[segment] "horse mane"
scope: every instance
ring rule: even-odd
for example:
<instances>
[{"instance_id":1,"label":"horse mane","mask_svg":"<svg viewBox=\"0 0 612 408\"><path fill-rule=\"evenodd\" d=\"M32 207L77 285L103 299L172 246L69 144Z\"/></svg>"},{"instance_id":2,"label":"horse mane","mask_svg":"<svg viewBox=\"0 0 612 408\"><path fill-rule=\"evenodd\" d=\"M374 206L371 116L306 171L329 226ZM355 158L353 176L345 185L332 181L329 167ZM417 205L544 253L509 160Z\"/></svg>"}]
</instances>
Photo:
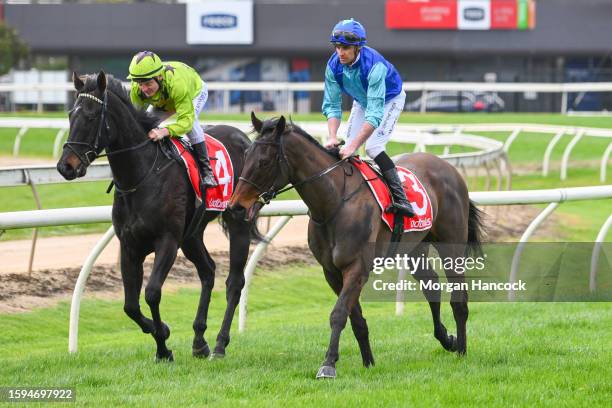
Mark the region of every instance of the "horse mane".
<instances>
[{"instance_id":1,"label":"horse mane","mask_svg":"<svg viewBox=\"0 0 612 408\"><path fill-rule=\"evenodd\" d=\"M292 132L297 134L303 137L308 141L327 154L339 160L339 148L335 147L328 149L321 145L317 139L316 139L299 126L293 122L291 118L288 124L287 124L283 133L284 134ZM261 133L256 138L256 140L261 139L263 135L270 131L274 130L280 118L273 118L268 120L265 120L262 126Z\"/></svg>"},{"instance_id":2,"label":"horse mane","mask_svg":"<svg viewBox=\"0 0 612 408\"><path fill-rule=\"evenodd\" d=\"M128 90L123 85L121 81L108 74L106 75L107 85L107 91L109 91L121 99L139 124L143 127L144 131L147 132L159 125L160 121L159 119L145 110L137 108L132 104ZM96 75L88 75L86 78L84 87L80 92L84 93L91 92L97 89L97 79Z\"/></svg>"}]
</instances>

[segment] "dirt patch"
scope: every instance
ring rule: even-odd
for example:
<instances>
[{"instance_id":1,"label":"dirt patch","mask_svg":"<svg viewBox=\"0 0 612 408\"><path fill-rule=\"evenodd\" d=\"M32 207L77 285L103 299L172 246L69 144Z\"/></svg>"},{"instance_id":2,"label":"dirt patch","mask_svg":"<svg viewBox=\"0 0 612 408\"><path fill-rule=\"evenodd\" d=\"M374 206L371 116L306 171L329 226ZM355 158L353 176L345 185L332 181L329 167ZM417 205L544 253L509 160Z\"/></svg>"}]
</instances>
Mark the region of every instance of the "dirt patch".
<instances>
[{"instance_id":1,"label":"dirt patch","mask_svg":"<svg viewBox=\"0 0 612 408\"><path fill-rule=\"evenodd\" d=\"M68 298L73 291L81 268L34 270L30 276L24 273L12 273L0 275L0 313L28 311L35 307L48 306ZM122 295L122 283L120 271L117 266L109 265L94 266L87 283L86 290L88 294L94 294L104 298L115 298ZM286 265L317 264L308 247L302 246L287 246L285 247L269 247L265 256L259 261L258 268L272 270ZM199 279L194 266L184 256L179 256L169 274L167 282L170 287L199 285ZM216 264L215 290L224 290L224 281L227 276L229 268L229 253L225 251L210 252ZM144 266L144 286L148 280L152 267L152 262L148 260Z\"/></svg>"}]
</instances>

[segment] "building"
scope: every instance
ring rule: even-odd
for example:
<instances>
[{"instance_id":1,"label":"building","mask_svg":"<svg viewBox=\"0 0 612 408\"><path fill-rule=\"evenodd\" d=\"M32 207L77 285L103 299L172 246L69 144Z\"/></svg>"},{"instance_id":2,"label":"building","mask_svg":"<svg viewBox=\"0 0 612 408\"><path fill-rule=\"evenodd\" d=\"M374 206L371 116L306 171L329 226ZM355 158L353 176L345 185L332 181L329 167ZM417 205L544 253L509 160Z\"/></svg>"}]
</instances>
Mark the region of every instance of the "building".
<instances>
[{"instance_id":1,"label":"building","mask_svg":"<svg viewBox=\"0 0 612 408\"><path fill-rule=\"evenodd\" d=\"M166 60L179 59L194 65L207 80L268 80L322 81L326 61L333 51L328 42L331 28L341 18L352 17L363 22L367 29L369 45L379 50L395 64L405 81L466 81L537 82L612 81L611 42L612 1L603 0L426 0L433 5L467 2L473 5L505 3L524 4L535 2L535 19L531 15L533 28L521 29L395 29L392 25L414 17L385 14L391 3L409 3L414 0L252 0L246 4L252 14L252 38L245 43L215 44L189 44L187 30L189 4L174 2L139 2L115 4L81 4L70 2L55 4L6 4L1 7L5 22L16 29L37 55L67 56L70 71L93 72L102 68L119 77L125 77L131 54L143 49L155 50ZM502 94L508 110L559 111L560 95ZM231 92L231 106L243 106L255 102L273 110L281 95L271 92ZM577 101L575 108L593 110L612 107L610 95L593 93L578 97L570 95L570 106ZM297 95L308 102L313 110L320 110L321 93ZM226 24L217 18L211 25ZM224 1L225 6L241 1ZM409 95L409 102L420 95ZM481 16L467 16L476 20Z\"/></svg>"}]
</instances>

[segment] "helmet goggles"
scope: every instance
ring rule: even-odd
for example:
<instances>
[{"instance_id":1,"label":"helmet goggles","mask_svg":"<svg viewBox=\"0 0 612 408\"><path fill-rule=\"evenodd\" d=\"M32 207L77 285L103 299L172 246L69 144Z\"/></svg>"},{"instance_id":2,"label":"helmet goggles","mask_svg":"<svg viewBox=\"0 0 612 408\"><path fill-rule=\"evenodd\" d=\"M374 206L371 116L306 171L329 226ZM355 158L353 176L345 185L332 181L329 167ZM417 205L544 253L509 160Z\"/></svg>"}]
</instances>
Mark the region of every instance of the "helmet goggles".
<instances>
[{"instance_id":1,"label":"helmet goggles","mask_svg":"<svg viewBox=\"0 0 612 408\"><path fill-rule=\"evenodd\" d=\"M347 31L334 31L331 36L330 42L334 44L357 45L362 45L366 39L355 34L355 33Z\"/></svg>"}]
</instances>

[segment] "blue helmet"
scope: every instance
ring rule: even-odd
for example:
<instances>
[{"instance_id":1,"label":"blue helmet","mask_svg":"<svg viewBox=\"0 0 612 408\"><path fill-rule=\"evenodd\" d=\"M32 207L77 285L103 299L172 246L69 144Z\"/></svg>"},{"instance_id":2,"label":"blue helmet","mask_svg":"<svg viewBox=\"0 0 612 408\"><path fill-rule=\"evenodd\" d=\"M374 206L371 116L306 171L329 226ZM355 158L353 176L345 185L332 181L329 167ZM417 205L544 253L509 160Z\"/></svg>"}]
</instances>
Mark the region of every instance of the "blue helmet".
<instances>
[{"instance_id":1,"label":"blue helmet","mask_svg":"<svg viewBox=\"0 0 612 408\"><path fill-rule=\"evenodd\" d=\"M366 44L366 31L362 24L352 18L350 19L342 20L335 25L330 38L330 42L335 44L340 43L340 44L362 46Z\"/></svg>"}]
</instances>

